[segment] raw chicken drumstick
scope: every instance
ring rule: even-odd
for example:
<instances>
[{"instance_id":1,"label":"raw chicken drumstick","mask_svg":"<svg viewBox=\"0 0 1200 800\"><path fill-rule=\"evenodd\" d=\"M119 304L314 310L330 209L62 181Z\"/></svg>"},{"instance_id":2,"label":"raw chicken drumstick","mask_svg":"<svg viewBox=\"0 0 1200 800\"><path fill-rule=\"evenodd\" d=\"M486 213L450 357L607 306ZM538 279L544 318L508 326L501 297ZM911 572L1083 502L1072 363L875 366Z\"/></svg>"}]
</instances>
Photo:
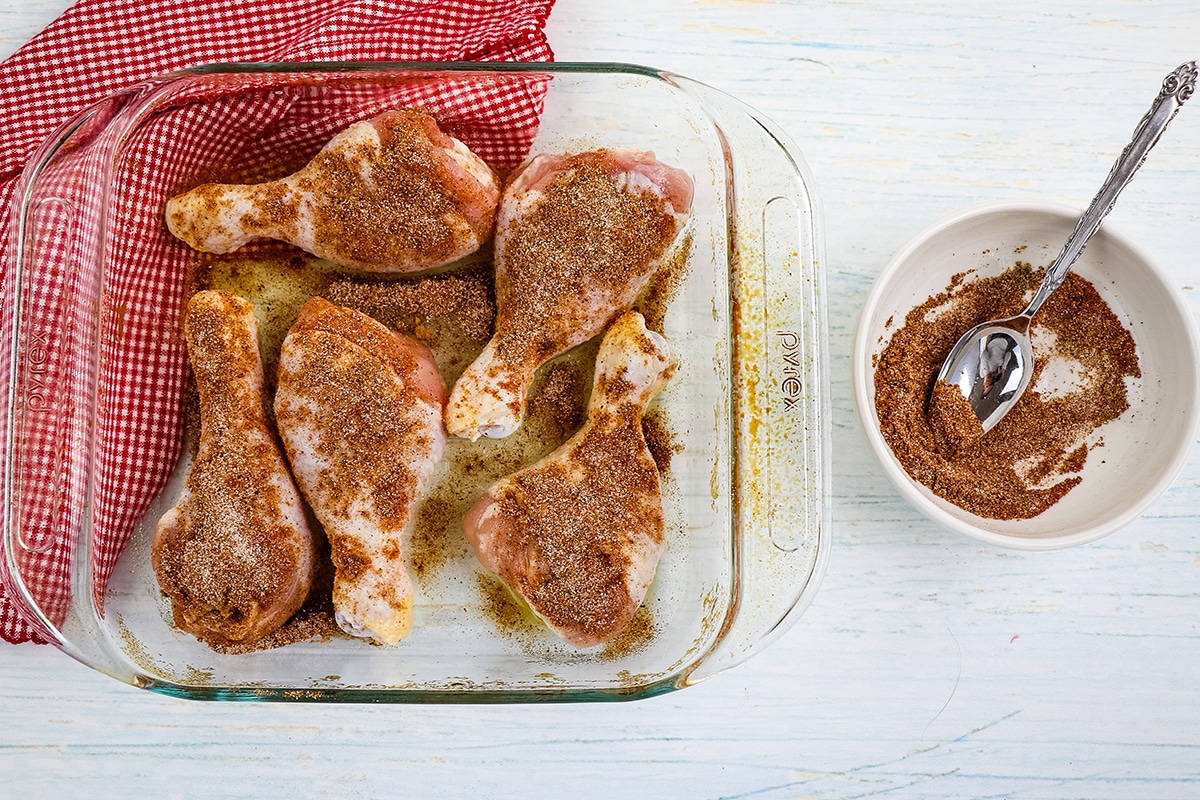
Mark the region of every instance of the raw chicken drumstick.
<instances>
[{"instance_id":1,"label":"raw chicken drumstick","mask_svg":"<svg viewBox=\"0 0 1200 800\"><path fill-rule=\"evenodd\" d=\"M528 389L537 369L549 359L597 335L622 312L629 309L664 259L686 222L692 200L692 182L685 172L658 162L651 153L631 150L599 150L571 156L539 155L521 167L505 188L498 214L495 253L496 328L493 338L455 384L446 413L449 433L474 440L480 436L505 437L517 430L525 414Z\"/></svg>"},{"instance_id":2,"label":"raw chicken drumstick","mask_svg":"<svg viewBox=\"0 0 1200 800\"><path fill-rule=\"evenodd\" d=\"M675 372L666 343L658 334L647 331L640 313L627 312L615 321L601 342L586 423L572 438L540 462L494 484L464 517L464 532L483 566L494 573L566 642L579 648L600 644L626 628L645 596L664 546L664 518L659 474L642 432L643 411Z\"/></svg>"},{"instance_id":3,"label":"raw chicken drumstick","mask_svg":"<svg viewBox=\"0 0 1200 800\"><path fill-rule=\"evenodd\" d=\"M342 266L373 272L408 272L442 266L476 251L491 235L500 187L490 168L459 141L443 133L431 117L417 110L401 109L352 125L334 137L305 168L281 180L258 184L205 184L168 201L165 220L171 232L195 249L210 253L229 253L255 238L280 239Z\"/></svg>"},{"instance_id":4,"label":"raw chicken drumstick","mask_svg":"<svg viewBox=\"0 0 1200 800\"><path fill-rule=\"evenodd\" d=\"M303 308L281 347L275 403L276 420L297 482L329 538L335 570L333 601L337 622L347 633L391 645L411 633L413 608L412 586L402 554L402 538L414 516L413 512L441 456L445 440L442 419L446 388L431 354L423 344L390 329L365 315L314 297Z\"/></svg>"},{"instance_id":5,"label":"raw chicken drumstick","mask_svg":"<svg viewBox=\"0 0 1200 800\"><path fill-rule=\"evenodd\" d=\"M201 428L198 450L177 505L165 513L156 526L152 547L152 564L163 592L171 599L176 626L206 641L217 644L250 643L278 629L304 603L310 587L315 557L312 536L305 519L302 502L266 416L263 382L253 305L237 296L219 291L203 291L191 296L185 318L185 335L199 398Z\"/></svg>"}]
</instances>

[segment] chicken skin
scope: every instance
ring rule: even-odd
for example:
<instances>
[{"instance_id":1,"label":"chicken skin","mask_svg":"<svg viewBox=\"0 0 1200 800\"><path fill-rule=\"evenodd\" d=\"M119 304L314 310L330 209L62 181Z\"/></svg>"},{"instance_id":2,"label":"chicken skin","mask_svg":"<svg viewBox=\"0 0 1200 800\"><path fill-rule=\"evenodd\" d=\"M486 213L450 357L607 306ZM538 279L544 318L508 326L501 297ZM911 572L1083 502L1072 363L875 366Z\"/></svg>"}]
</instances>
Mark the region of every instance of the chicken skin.
<instances>
[{"instance_id":1,"label":"chicken skin","mask_svg":"<svg viewBox=\"0 0 1200 800\"><path fill-rule=\"evenodd\" d=\"M228 253L257 238L279 239L342 266L370 272L410 272L444 265L475 252L491 235L501 187L492 170L461 142L443 133L431 117L417 110L401 109L352 125L334 137L306 167L283 179L259 184L206 184L167 201L166 220L169 231L195 249L210 253Z\"/></svg>"},{"instance_id":2,"label":"chicken skin","mask_svg":"<svg viewBox=\"0 0 1200 800\"><path fill-rule=\"evenodd\" d=\"M541 461L494 484L463 518L464 533L482 565L495 574L567 643L581 648L603 643L628 626L646 594L664 547L664 516L659 474L642 431L642 417L647 406L676 371L666 343L658 334L646 330L641 314L629 311L617 319L606 333L597 356L594 386L585 424L573 437Z\"/></svg>"},{"instance_id":3,"label":"chicken skin","mask_svg":"<svg viewBox=\"0 0 1200 800\"><path fill-rule=\"evenodd\" d=\"M442 420L446 387L426 346L357 312L314 297L303 308L282 344L274 409L280 433L298 485L329 538L335 571L333 602L338 625L348 633L391 645L410 634L413 621L413 590L402 553L402 540L446 443Z\"/></svg>"},{"instance_id":4,"label":"chicken skin","mask_svg":"<svg viewBox=\"0 0 1200 800\"><path fill-rule=\"evenodd\" d=\"M454 386L446 412L449 433L475 441L480 436L500 438L513 434L524 418L529 387L538 368L553 357L597 335L632 304L669 253L690 214L693 186L686 172L658 162L651 153L631 150L599 150L571 156L538 155L521 167L506 186L498 213L495 246L495 285L497 314L494 336Z\"/></svg>"},{"instance_id":5,"label":"chicken skin","mask_svg":"<svg viewBox=\"0 0 1200 800\"><path fill-rule=\"evenodd\" d=\"M152 542L152 564L162 590L171 601L176 626L211 644L251 643L280 628L306 599L313 576L315 550L300 496L266 416L262 369L253 306L243 299L221 291L200 291L190 298L185 316L185 336L199 398L201 428L197 453L176 506L167 511L158 522Z\"/></svg>"}]
</instances>

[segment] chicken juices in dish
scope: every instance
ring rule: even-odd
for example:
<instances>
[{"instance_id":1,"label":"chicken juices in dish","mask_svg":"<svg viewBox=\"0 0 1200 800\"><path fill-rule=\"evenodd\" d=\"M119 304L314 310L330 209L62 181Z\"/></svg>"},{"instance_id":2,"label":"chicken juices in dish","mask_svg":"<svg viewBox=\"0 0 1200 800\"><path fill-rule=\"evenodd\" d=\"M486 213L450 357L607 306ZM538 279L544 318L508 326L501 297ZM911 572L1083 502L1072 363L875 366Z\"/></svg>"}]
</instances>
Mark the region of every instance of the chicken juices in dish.
<instances>
[{"instance_id":1,"label":"chicken juices in dish","mask_svg":"<svg viewBox=\"0 0 1200 800\"><path fill-rule=\"evenodd\" d=\"M541 461L494 484L469 511L463 522L464 533L482 565L495 574L566 642L579 648L603 643L628 626L646 594L664 547L664 515L659 473L643 435L642 418L647 406L676 371L666 343L658 334L646 330L641 314L629 311L617 319L604 336L597 357L594 386L584 425L565 443Z\"/></svg>"},{"instance_id":2,"label":"chicken juices in dish","mask_svg":"<svg viewBox=\"0 0 1200 800\"><path fill-rule=\"evenodd\" d=\"M315 298L306 303L282 344L274 409L278 426L297 483L329 538L335 571L333 602L338 625L348 633L390 645L409 635L412 627L413 591L402 552L402 538L444 449L445 437L442 421L446 388L430 352L419 341L393 331L364 314Z\"/></svg>"},{"instance_id":3,"label":"chicken juices in dish","mask_svg":"<svg viewBox=\"0 0 1200 800\"><path fill-rule=\"evenodd\" d=\"M300 497L266 415L263 378L253 306L235 295L219 291L201 291L191 297L185 314L185 336L199 399L201 425L198 449L177 504L163 515L156 526L152 544L152 564L162 590L171 601L176 626L211 644L251 643L280 628L305 600L311 584L315 559L314 546Z\"/></svg>"},{"instance_id":4,"label":"chicken juices in dish","mask_svg":"<svg viewBox=\"0 0 1200 800\"><path fill-rule=\"evenodd\" d=\"M538 155L522 166L507 183L498 212L495 245L495 285L497 312L494 336L454 386L446 413L449 433L470 439L508 436L518 428L525 415L529 387L538 368L553 357L595 336L632 305L678 239L690 213L693 185L687 173L657 161L651 152L603 149L570 156Z\"/></svg>"},{"instance_id":5,"label":"chicken juices in dish","mask_svg":"<svg viewBox=\"0 0 1200 800\"><path fill-rule=\"evenodd\" d=\"M475 252L491 235L501 186L491 169L461 142L443 133L429 114L402 108L353 125L335 136L303 169L279 180L258 184L205 184L168 201L166 208L168 230L195 249L210 253L230 253L255 238L279 239L342 266L370 272L408 272L438 267Z\"/></svg>"}]
</instances>

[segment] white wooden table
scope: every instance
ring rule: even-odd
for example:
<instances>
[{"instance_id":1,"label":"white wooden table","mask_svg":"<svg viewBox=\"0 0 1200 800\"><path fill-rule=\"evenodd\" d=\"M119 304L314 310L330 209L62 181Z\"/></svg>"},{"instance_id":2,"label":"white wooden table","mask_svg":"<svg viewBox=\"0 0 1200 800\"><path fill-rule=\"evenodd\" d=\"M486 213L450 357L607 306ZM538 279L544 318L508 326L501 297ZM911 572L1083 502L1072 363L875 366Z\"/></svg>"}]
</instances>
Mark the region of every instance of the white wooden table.
<instances>
[{"instance_id":1,"label":"white wooden table","mask_svg":"<svg viewBox=\"0 0 1200 800\"><path fill-rule=\"evenodd\" d=\"M943 213L977 201L1020 197L1086 204L1169 69L1200 56L1200 7L1194 0L1053 2L698 0L559 0L547 30L560 61L628 61L678 71L736 95L780 123L807 156L824 202L831 325L835 539L828 571L814 605L785 637L741 667L684 691L637 703L582 706L448 707L205 704L159 697L94 674L52 648L0 645L0 797L212 797L635 797L856 798L878 796L948 798L1200 798L1200 447L1173 488L1140 520L1098 544L1040 555L994 550L939 529L914 512L887 483L865 444L852 407L848 359L857 312L876 274L910 235ZM1200 104L1199 98L1183 111L1109 218L1161 262L1200 313ZM68 0L0 0L0 55L8 54L65 8Z\"/></svg>"}]
</instances>

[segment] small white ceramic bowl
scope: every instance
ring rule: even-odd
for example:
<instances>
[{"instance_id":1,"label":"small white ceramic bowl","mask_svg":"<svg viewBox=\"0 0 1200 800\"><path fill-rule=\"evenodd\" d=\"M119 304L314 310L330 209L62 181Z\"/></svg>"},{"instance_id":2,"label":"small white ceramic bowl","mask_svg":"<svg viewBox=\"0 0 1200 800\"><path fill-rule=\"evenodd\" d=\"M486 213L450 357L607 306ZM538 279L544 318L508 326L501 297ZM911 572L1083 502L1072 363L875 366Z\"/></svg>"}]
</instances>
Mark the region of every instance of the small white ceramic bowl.
<instances>
[{"instance_id":1,"label":"small white ceramic bowl","mask_svg":"<svg viewBox=\"0 0 1200 800\"><path fill-rule=\"evenodd\" d=\"M1187 458L1200 418L1198 396L1198 339L1193 318L1170 278L1128 239L1106 224L1089 244L1072 271L1090 280L1134 338L1143 377L1130 393L1130 410L1102 429L1104 456L1087 459L1080 483L1053 506L1033 519L1005 521L979 517L942 499L907 474L882 437L875 408L874 362L910 310L947 287L953 274L975 269L972 278L999 274L1019 259L1043 267L1053 260L1078 219L1080 210L1054 204L1003 202L969 208L946 217L917 235L894 256L870 291L857 328L852 358L854 398L867 439L891 481L913 506L941 525L995 545L1028 550L1049 550L1095 541L1136 519L1172 484Z\"/></svg>"}]
</instances>

